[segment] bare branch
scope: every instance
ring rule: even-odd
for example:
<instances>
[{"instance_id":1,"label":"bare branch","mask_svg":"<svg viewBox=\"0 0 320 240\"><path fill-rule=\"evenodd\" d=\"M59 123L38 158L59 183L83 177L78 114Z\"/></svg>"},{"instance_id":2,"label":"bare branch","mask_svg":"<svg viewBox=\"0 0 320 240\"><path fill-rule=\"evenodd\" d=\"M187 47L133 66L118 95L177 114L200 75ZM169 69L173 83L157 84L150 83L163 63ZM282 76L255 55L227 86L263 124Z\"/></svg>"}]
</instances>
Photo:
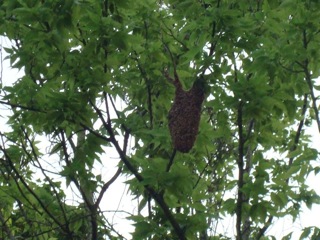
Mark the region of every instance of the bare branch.
<instances>
[{"instance_id":1,"label":"bare branch","mask_svg":"<svg viewBox=\"0 0 320 240\"><path fill-rule=\"evenodd\" d=\"M95 204L95 208L99 208L98 207L102 199L104 194L106 191L111 185L120 175L122 171L122 167L118 167L118 169L116 173L114 175L108 182L104 184L97 199Z\"/></svg>"}]
</instances>

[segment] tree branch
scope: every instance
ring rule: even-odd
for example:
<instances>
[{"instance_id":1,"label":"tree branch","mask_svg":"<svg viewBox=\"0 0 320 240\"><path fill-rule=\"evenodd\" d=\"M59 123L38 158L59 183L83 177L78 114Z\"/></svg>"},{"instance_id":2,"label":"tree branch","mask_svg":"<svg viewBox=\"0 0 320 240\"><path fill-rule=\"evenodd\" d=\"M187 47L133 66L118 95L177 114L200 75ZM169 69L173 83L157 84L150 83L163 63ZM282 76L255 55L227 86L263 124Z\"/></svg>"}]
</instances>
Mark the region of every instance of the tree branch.
<instances>
[{"instance_id":1,"label":"tree branch","mask_svg":"<svg viewBox=\"0 0 320 240\"><path fill-rule=\"evenodd\" d=\"M72 236L72 234L69 228L68 218L67 218L65 209L62 204L61 198L60 198L55 186L52 181L47 175L40 162L32 141L31 140L28 134L23 126L21 126L21 129L23 133L25 138L29 144L29 146L31 149L33 157L31 156L26 147L23 143L22 146L22 147L24 151L28 158L32 161L33 158L37 163L41 171L45 178L49 183L53 191L58 203L63 217L65 222L66 230L68 236Z\"/></svg>"},{"instance_id":2,"label":"tree branch","mask_svg":"<svg viewBox=\"0 0 320 240\"><path fill-rule=\"evenodd\" d=\"M166 172L170 172L169 171L173 163L173 161L177 151L175 150L177 149L174 149L169 161L168 166L167 164Z\"/></svg>"},{"instance_id":3,"label":"tree branch","mask_svg":"<svg viewBox=\"0 0 320 240\"><path fill-rule=\"evenodd\" d=\"M305 78L308 85L312 101L312 108L315 114L315 118L317 125L319 133L320 133L320 117L317 105L317 98L315 97L314 90L313 86L312 79L309 69L309 60L307 59L306 58L303 64L302 64L305 75ZM308 45L307 34L305 29L303 32L303 44L305 49L307 49Z\"/></svg>"},{"instance_id":4,"label":"tree branch","mask_svg":"<svg viewBox=\"0 0 320 240\"><path fill-rule=\"evenodd\" d=\"M0 104L3 104L11 107L12 108L20 108L24 110L30 110L28 111L38 112L45 113L47 112L36 108L35 108L27 106L25 106L18 104L11 103L8 101L4 101L0 100Z\"/></svg>"},{"instance_id":5,"label":"tree branch","mask_svg":"<svg viewBox=\"0 0 320 240\"><path fill-rule=\"evenodd\" d=\"M30 187L23 177L21 176L19 172L14 165L14 164L11 158L4 147L0 146L0 149L3 153L10 166L10 167L21 182L26 189L36 200L47 215L64 231L67 232L64 225L60 223L56 217L48 210L43 202L39 197ZM16 181L17 186L20 184Z\"/></svg>"},{"instance_id":6,"label":"tree branch","mask_svg":"<svg viewBox=\"0 0 320 240\"><path fill-rule=\"evenodd\" d=\"M103 118L103 116L100 109L98 109L95 105L91 104L96 111L100 119L101 117L102 119L103 125L107 131L109 135L110 141L113 145L118 153L121 160L129 171L132 173L139 182L143 182L145 180L144 179L137 170L131 163L128 158L125 151L120 146L116 138L113 130L111 125L111 121L110 114L108 108L107 109L107 119L108 117L107 123ZM174 217L170 210L168 206L165 202L162 195L161 194L156 192L152 187L148 185L144 185L145 188L149 193L152 197L158 204L173 227L176 234L180 240L186 240L186 236L185 236L184 232ZM125 125L123 127L126 129Z\"/></svg>"},{"instance_id":7,"label":"tree branch","mask_svg":"<svg viewBox=\"0 0 320 240\"><path fill-rule=\"evenodd\" d=\"M290 153L296 150L300 139L301 134L304 124L305 120L305 116L307 108L308 102L308 94L305 94L304 97L304 102L301 110L301 114L302 118L299 123L294 140L294 145L290 148L289 153ZM271 225L273 220L273 216L269 216L269 217L267 221L263 227L259 230L257 235L256 238L258 240L264 235L267 230ZM295 157L292 157L289 159L288 166L290 166L293 164L294 158ZM288 185L289 182L289 178L285 180Z\"/></svg>"},{"instance_id":8,"label":"tree branch","mask_svg":"<svg viewBox=\"0 0 320 240\"><path fill-rule=\"evenodd\" d=\"M94 208L98 208L98 207L101 201L103 196L106 191L110 186L120 175L122 171L122 167L118 167L118 170L117 171L111 179L106 183L105 183L101 189L100 193L98 197L94 206L96 207Z\"/></svg>"},{"instance_id":9,"label":"tree branch","mask_svg":"<svg viewBox=\"0 0 320 240\"><path fill-rule=\"evenodd\" d=\"M5 220L3 216L1 210L0 213L0 221L2 224L2 226L1 226L5 233L6 233L10 240L15 240L15 238L9 228L6 223L8 221L6 220Z\"/></svg>"},{"instance_id":10,"label":"tree branch","mask_svg":"<svg viewBox=\"0 0 320 240\"><path fill-rule=\"evenodd\" d=\"M242 211L243 195L242 188L244 184L244 143L245 141L243 133L243 128L242 109L243 105L242 101L239 102L237 113L237 119L238 135L239 139L238 148L238 158L237 162L238 166L238 195L237 199L236 216L237 216L236 223L237 240L241 240L242 238L241 221L242 223Z\"/></svg>"}]
</instances>

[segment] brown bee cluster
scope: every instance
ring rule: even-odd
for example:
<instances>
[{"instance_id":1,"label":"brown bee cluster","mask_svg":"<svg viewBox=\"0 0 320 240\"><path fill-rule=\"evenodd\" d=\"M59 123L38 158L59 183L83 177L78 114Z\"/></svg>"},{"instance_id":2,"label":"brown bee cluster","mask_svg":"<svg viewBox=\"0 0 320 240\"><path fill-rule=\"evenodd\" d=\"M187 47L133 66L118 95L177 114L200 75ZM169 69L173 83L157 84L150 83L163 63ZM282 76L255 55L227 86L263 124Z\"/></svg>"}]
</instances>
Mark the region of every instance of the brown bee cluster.
<instances>
[{"instance_id":1,"label":"brown bee cluster","mask_svg":"<svg viewBox=\"0 0 320 240\"><path fill-rule=\"evenodd\" d=\"M174 83L176 89L174 102L169 112L169 127L172 141L175 149L183 153L189 152L192 148L195 142L198 132L199 125L201 113L201 107L204 100L204 91L199 85L195 84L193 86L189 91L184 91L178 78L176 77L173 83Z\"/></svg>"}]
</instances>

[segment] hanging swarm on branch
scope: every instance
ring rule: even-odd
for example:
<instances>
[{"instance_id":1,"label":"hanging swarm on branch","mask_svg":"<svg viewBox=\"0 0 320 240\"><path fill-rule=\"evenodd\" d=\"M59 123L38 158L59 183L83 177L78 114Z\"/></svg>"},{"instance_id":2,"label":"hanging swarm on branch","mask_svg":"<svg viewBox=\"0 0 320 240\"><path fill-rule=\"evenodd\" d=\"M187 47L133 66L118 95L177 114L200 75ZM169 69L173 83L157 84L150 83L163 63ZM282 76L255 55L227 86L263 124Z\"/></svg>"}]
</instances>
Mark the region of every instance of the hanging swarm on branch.
<instances>
[{"instance_id":1,"label":"hanging swarm on branch","mask_svg":"<svg viewBox=\"0 0 320 240\"><path fill-rule=\"evenodd\" d=\"M192 88L188 91L184 91L180 82L176 74L174 82L175 88L175 98L172 106L169 112L169 127L172 141L175 149L183 153L189 152L192 148L195 142L198 132L199 125L201 113L201 107L204 100L204 87L198 82L202 80L196 80Z\"/></svg>"}]
</instances>

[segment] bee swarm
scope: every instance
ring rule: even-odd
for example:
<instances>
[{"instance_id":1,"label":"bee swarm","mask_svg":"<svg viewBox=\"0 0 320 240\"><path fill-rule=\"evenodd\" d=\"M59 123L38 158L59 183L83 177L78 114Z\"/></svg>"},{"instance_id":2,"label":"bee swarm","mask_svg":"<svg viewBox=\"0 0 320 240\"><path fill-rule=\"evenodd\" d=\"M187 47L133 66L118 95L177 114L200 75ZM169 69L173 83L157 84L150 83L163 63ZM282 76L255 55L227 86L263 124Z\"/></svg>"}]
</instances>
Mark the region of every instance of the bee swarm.
<instances>
[{"instance_id":1,"label":"bee swarm","mask_svg":"<svg viewBox=\"0 0 320 240\"><path fill-rule=\"evenodd\" d=\"M174 84L176 89L174 102L169 112L169 127L172 141L175 149L183 153L189 152L192 148L195 142L198 132L199 125L201 113L201 107L204 100L204 93L203 89L196 84L188 91L184 91L178 79L175 79Z\"/></svg>"}]
</instances>

